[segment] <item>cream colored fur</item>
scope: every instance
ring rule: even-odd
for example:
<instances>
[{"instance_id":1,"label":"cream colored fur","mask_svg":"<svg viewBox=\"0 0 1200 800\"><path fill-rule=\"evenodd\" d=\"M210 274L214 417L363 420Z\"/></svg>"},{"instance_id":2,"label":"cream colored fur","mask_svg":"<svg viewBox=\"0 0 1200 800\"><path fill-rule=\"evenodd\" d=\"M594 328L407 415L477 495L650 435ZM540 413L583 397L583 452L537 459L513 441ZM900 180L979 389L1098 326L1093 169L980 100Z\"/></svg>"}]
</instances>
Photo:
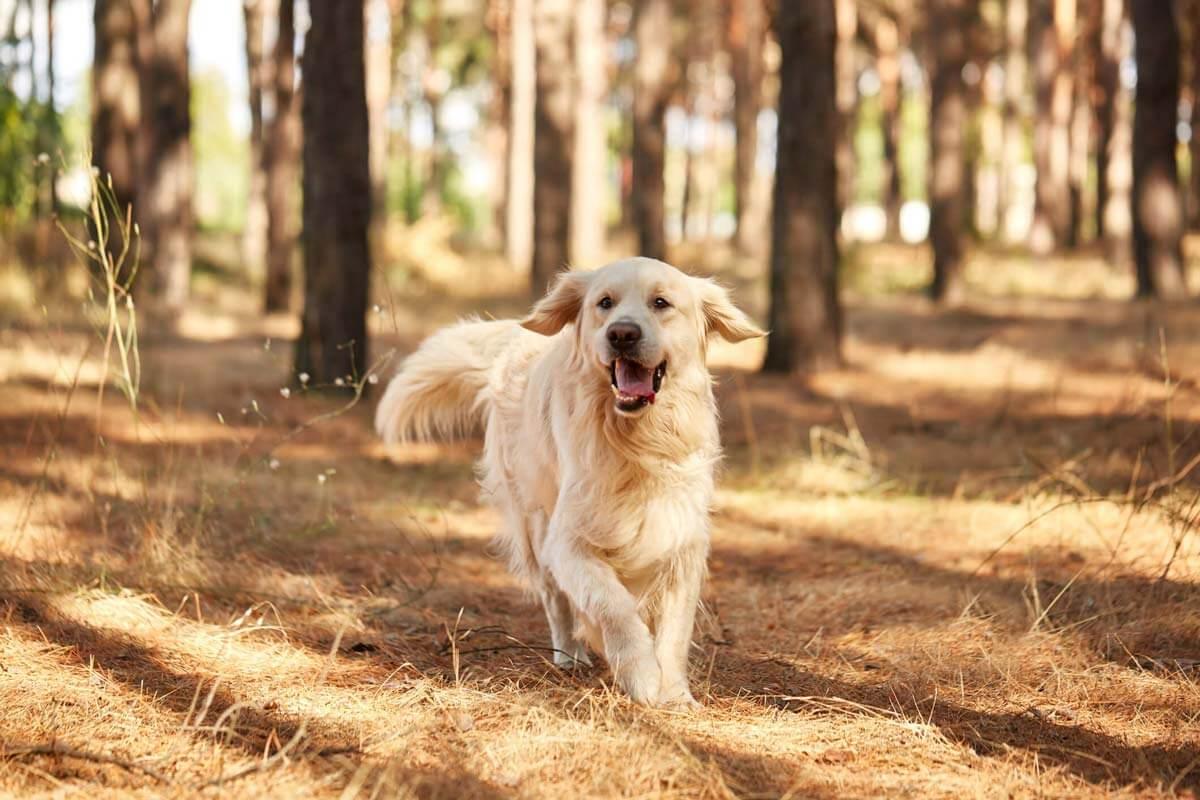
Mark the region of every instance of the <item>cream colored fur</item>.
<instances>
[{"instance_id":1,"label":"cream colored fur","mask_svg":"<svg viewBox=\"0 0 1200 800\"><path fill-rule=\"evenodd\" d=\"M549 622L556 664L588 663L587 644L607 659L618 683L637 703L671 705L695 705L688 683L687 657L707 559L714 467L720 455L716 410L705 360L707 337L718 334L733 342L762 334L715 284L651 259L628 259L591 272L565 272L524 321L465 322L434 334L408 358L378 404L375 427L387 442L451 435L482 422L486 443L480 466L483 494L505 517L498 537L511 567L540 597ZM638 324L643 332L638 351L642 364L666 363L666 376L654 402L630 414L617 409L611 384L608 326L616 320Z\"/></svg>"}]
</instances>

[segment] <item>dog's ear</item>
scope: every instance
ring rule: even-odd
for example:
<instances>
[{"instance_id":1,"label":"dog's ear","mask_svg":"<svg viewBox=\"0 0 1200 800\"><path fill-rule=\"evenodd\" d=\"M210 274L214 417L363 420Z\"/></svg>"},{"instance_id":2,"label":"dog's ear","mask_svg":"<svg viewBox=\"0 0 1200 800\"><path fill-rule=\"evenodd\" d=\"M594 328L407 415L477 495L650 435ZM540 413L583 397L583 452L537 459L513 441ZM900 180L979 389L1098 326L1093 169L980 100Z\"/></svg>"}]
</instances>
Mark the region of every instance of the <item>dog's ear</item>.
<instances>
[{"instance_id":1,"label":"dog's ear","mask_svg":"<svg viewBox=\"0 0 1200 800\"><path fill-rule=\"evenodd\" d=\"M701 307L706 333L710 335L715 334L734 344L748 339L766 336L766 332L757 327L741 310L734 305L727 290L712 280L701 279Z\"/></svg>"},{"instance_id":2,"label":"dog's ear","mask_svg":"<svg viewBox=\"0 0 1200 800\"><path fill-rule=\"evenodd\" d=\"M537 302L529 314L520 324L528 330L547 336L554 335L578 316L591 276L588 272L568 272L560 272L554 283L546 295Z\"/></svg>"}]
</instances>

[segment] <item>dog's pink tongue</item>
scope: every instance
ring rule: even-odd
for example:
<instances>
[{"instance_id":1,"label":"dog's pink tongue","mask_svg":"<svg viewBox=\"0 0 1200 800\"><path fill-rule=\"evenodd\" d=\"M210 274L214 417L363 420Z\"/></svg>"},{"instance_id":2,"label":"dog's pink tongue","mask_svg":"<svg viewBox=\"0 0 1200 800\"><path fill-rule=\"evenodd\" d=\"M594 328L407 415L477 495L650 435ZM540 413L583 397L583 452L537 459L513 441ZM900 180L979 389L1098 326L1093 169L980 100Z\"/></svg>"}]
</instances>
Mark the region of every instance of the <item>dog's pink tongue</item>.
<instances>
[{"instance_id":1,"label":"dog's pink tongue","mask_svg":"<svg viewBox=\"0 0 1200 800\"><path fill-rule=\"evenodd\" d=\"M653 388L652 371L634 362L624 359L617 359L616 364L616 381L618 390L624 395L634 397L643 397L653 399L655 393Z\"/></svg>"}]
</instances>

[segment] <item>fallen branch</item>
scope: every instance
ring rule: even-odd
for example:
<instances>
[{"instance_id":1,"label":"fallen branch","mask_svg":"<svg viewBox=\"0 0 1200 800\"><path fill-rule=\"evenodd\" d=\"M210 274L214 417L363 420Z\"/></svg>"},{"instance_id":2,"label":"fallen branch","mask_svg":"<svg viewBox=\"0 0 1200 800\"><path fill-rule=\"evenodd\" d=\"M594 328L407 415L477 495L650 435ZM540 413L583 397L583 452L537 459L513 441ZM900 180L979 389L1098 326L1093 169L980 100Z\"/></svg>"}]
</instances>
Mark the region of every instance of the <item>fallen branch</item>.
<instances>
[{"instance_id":1,"label":"fallen branch","mask_svg":"<svg viewBox=\"0 0 1200 800\"><path fill-rule=\"evenodd\" d=\"M50 755L88 761L95 763L118 766L130 771L141 772L163 783L171 783L169 778L154 768L128 760L112 754L81 750L55 742L45 744L10 746L0 747L0 760L5 760L38 755Z\"/></svg>"}]
</instances>

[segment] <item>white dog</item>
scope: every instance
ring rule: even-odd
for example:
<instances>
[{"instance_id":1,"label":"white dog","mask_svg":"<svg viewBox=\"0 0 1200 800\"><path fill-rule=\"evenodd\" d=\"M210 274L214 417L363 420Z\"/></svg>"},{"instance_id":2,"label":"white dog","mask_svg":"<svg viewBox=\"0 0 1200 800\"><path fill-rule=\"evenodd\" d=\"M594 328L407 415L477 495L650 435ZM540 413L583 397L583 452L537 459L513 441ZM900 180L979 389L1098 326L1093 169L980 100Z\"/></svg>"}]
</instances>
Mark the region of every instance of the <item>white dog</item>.
<instances>
[{"instance_id":1,"label":"white dog","mask_svg":"<svg viewBox=\"0 0 1200 800\"><path fill-rule=\"evenodd\" d=\"M589 272L565 272L523 321L468 321L435 333L407 359L377 406L376 429L386 441L453 435L482 421L486 440L480 470L484 496L505 515L500 539L511 566L538 593L548 618L557 665L588 663L585 642L606 658L619 685L639 704L695 706L688 684L687 659L707 560L714 466L720 455L716 410L706 363L707 338L716 334L733 343L763 335L712 281L688 276L663 262L636 257Z\"/></svg>"}]
</instances>

